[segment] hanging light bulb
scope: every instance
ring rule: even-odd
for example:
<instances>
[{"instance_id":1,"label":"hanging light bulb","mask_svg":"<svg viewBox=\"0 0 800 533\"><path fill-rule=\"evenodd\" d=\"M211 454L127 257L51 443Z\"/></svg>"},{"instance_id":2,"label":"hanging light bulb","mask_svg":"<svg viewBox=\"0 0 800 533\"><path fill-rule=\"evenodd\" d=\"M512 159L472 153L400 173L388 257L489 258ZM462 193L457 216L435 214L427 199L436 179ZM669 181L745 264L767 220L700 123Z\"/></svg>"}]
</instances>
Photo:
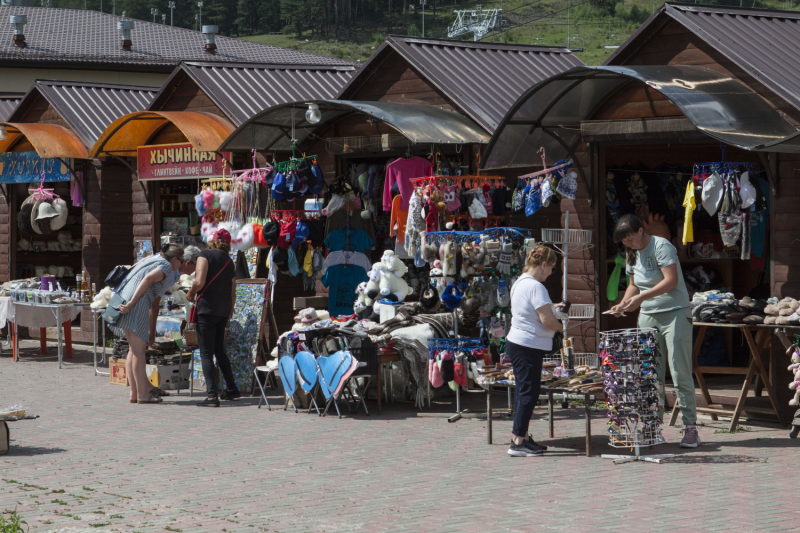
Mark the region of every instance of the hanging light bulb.
<instances>
[{"instance_id":1,"label":"hanging light bulb","mask_svg":"<svg viewBox=\"0 0 800 533\"><path fill-rule=\"evenodd\" d=\"M314 103L310 103L308 109L305 114L306 121L312 124L316 124L320 122L321 118L321 113L318 105Z\"/></svg>"},{"instance_id":2,"label":"hanging light bulb","mask_svg":"<svg viewBox=\"0 0 800 533\"><path fill-rule=\"evenodd\" d=\"M0 141L8 139L7 138L7 131L6 126L0 126Z\"/></svg>"}]
</instances>

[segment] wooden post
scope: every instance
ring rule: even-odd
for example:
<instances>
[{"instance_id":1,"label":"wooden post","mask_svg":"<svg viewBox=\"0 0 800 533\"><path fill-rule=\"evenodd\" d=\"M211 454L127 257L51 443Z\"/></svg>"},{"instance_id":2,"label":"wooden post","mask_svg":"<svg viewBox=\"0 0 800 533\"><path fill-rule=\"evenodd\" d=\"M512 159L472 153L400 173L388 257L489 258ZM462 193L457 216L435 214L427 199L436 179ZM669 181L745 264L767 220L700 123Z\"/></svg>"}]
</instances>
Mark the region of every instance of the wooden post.
<instances>
[{"instance_id":1,"label":"wooden post","mask_svg":"<svg viewBox=\"0 0 800 533\"><path fill-rule=\"evenodd\" d=\"M41 329L40 327L40 347L41 355L47 355L47 351L46 328L42 327Z\"/></svg>"}]
</instances>

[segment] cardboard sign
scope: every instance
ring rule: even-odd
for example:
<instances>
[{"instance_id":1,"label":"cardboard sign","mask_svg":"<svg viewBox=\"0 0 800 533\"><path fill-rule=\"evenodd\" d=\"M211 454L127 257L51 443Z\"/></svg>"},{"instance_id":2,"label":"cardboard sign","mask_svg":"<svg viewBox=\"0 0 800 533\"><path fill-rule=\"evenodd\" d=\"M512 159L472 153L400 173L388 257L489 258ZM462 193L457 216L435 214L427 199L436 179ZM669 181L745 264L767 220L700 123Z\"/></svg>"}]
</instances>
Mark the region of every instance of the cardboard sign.
<instances>
[{"instance_id":1,"label":"cardboard sign","mask_svg":"<svg viewBox=\"0 0 800 533\"><path fill-rule=\"evenodd\" d=\"M42 158L34 151L23 151L21 152L8 152L0 153L0 183L26 183L39 182L44 171L46 181L50 182L59 181L66 182L70 181L69 159L65 159L65 163L57 159L49 158Z\"/></svg>"},{"instance_id":2,"label":"cardboard sign","mask_svg":"<svg viewBox=\"0 0 800 533\"><path fill-rule=\"evenodd\" d=\"M171 144L138 147L138 177L140 181L159 180L223 178L223 168L229 176L231 168L224 168L231 159L231 152L198 151L189 143Z\"/></svg>"}]
</instances>

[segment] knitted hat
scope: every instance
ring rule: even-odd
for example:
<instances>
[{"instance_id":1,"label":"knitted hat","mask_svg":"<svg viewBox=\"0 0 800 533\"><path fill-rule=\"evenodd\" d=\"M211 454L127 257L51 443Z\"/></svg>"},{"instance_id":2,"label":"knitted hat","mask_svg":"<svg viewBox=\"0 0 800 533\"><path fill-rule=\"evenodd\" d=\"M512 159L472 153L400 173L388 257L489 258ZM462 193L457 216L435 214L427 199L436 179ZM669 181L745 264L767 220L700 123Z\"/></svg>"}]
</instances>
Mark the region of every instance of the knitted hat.
<instances>
[{"instance_id":1,"label":"knitted hat","mask_svg":"<svg viewBox=\"0 0 800 533\"><path fill-rule=\"evenodd\" d=\"M30 218L30 224L35 234L42 234L41 230L38 223L37 218L39 210L42 200L40 199L34 201L33 207Z\"/></svg>"},{"instance_id":2,"label":"knitted hat","mask_svg":"<svg viewBox=\"0 0 800 533\"><path fill-rule=\"evenodd\" d=\"M219 229L214 235L211 240L220 241L229 244L231 243L231 235L228 231L224 229Z\"/></svg>"}]
</instances>

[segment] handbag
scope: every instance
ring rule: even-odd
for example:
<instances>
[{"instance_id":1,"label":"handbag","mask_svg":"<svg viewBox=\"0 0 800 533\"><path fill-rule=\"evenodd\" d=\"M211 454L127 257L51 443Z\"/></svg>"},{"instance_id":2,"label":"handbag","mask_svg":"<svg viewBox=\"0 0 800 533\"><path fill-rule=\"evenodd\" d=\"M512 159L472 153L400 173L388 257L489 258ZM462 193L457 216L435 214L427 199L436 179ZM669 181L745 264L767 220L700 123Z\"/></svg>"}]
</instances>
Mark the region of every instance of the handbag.
<instances>
[{"instance_id":1,"label":"handbag","mask_svg":"<svg viewBox=\"0 0 800 533\"><path fill-rule=\"evenodd\" d=\"M190 324L195 324L197 319L196 302L201 298L204 293L224 270L233 260L229 257L228 261L218 272L206 285L200 293L198 293L195 299L195 302L190 309L188 320L187 322Z\"/></svg>"},{"instance_id":2,"label":"handbag","mask_svg":"<svg viewBox=\"0 0 800 533\"><path fill-rule=\"evenodd\" d=\"M126 279L132 269L119 265L114 268L105 279L105 284L112 288L117 288Z\"/></svg>"},{"instance_id":3,"label":"handbag","mask_svg":"<svg viewBox=\"0 0 800 533\"><path fill-rule=\"evenodd\" d=\"M102 316L103 320L113 326L117 325L121 315L118 307L127 303L127 301L120 296L119 293L114 293L107 306L107 307Z\"/></svg>"}]
</instances>

